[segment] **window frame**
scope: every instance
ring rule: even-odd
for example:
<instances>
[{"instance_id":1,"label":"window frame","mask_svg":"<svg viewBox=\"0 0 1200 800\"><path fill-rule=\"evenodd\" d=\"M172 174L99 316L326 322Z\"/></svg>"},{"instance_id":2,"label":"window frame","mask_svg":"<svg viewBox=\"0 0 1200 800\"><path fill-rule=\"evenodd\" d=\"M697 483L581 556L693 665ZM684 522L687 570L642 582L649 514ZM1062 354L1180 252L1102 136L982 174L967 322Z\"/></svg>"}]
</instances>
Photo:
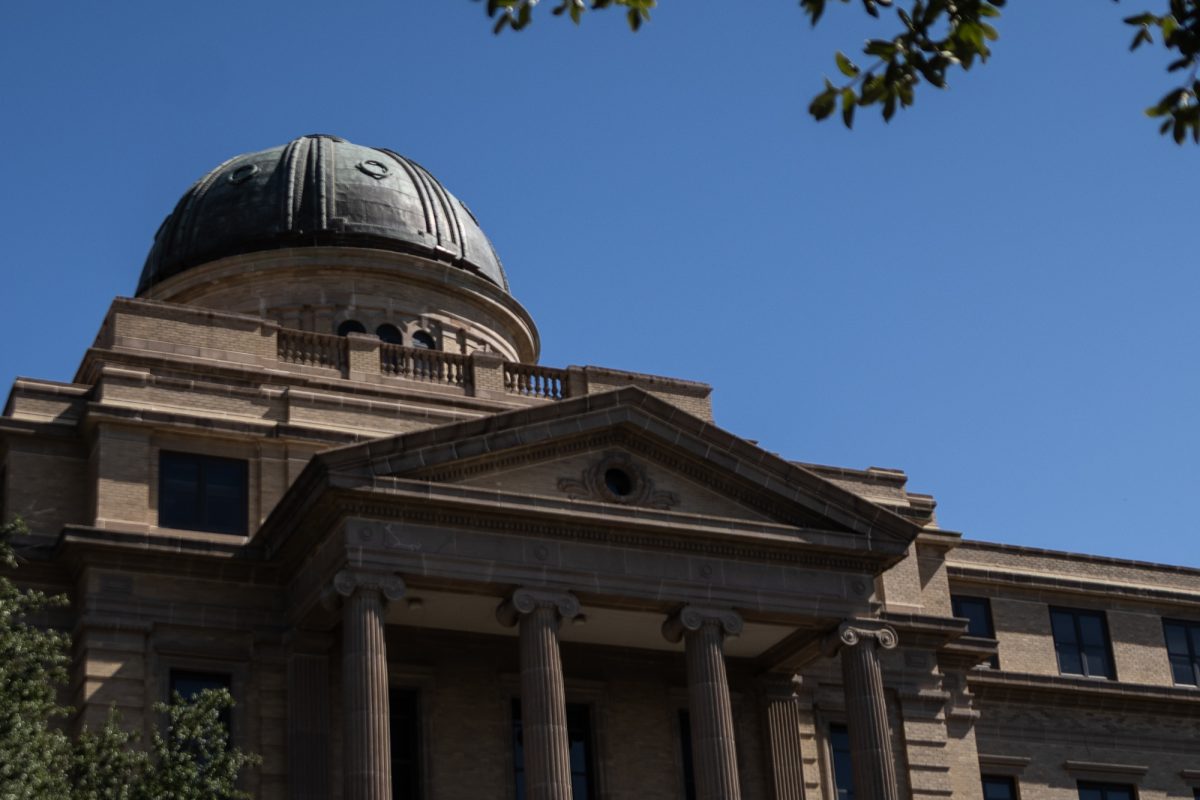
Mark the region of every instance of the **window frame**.
<instances>
[{"instance_id":1,"label":"window frame","mask_svg":"<svg viewBox=\"0 0 1200 800\"><path fill-rule=\"evenodd\" d=\"M1163 618L1164 649L1167 655L1172 684L1178 686L1189 686L1200 687L1200 647L1196 647L1200 636L1200 621L1196 621L1170 618ZM1171 660L1172 656L1167 635L1167 626L1181 626L1185 633L1184 639L1188 649L1188 658L1191 664L1192 682L1180 682L1176 680L1174 665Z\"/></svg>"},{"instance_id":2,"label":"window frame","mask_svg":"<svg viewBox=\"0 0 1200 800\"><path fill-rule=\"evenodd\" d=\"M157 527L231 535L248 536L250 532L249 510L250 506L250 477L249 460L243 459L162 448L157 452ZM205 500L207 483L206 471L209 466L218 464L236 465L240 473L240 507L237 511L238 524L235 529L224 528L209 522ZM167 484L163 474L172 460L190 459L197 468L197 481L195 489L195 517L191 522L169 518L165 511L168 494L166 490Z\"/></svg>"},{"instance_id":3,"label":"window frame","mask_svg":"<svg viewBox=\"0 0 1200 800\"><path fill-rule=\"evenodd\" d=\"M970 624L971 618L960 613L960 605L965 602L980 603L983 608L987 631L986 634L973 633L968 626L967 635L976 636L996 640L995 627L990 598L974 595L960 595L951 593L952 613L955 618L966 618ZM998 654L990 657L987 661L976 666L979 668L1000 669Z\"/></svg>"},{"instance_id":4,"label":"window frame","mask_svg":"<svg viewBox=\"0 0 1200 800\"><path fill-rule=\"evenodd\" d=\"M1048 606L1048 614L1050 621L1051 637L1054 647L1055 658L1060 675L1077 676L1095 679L1118 680L1116 664L1106 612L1102 610L1077 608L1058 606ZM1095 674L1090 670L1084 649L1082 631L1079 620L1084 617L1094 618L1099 620L1104 640L1104 646L1109 668L1108 674ZM1070 615L1080 664L1082 672L1069 672L1064 670L1058 648L1064 645L1058 640L1054 630L1054 618L1056 613Z\"/></svg>"},{"instance_id":5,"label":"window frame","mask_svg":"<svg viewBox=\"0 0 1200 800\"><path fill-rule=\"evenodd\" d=\"M1123 792L1128 791L1131 800L1139 800L1138 787L1134 784L1105 781L1078 780L1076 785L1077 797L1081 797L1081 793L1085 788L1090 790L1099 791L1101 795L1101 800L1109 800L1109 793L1115 791Z\"/></svg>"},{"instance_id":6,"label":"window frame","mask_svg":"<svg viewBox=\"0 0 1200 800\"><path fill-rule=\"evenodd\" d=\"M987 784L990 782L1003 782L1009 787L1011 800L1020 800L1020 792L1019 781L1016 775L989 773L980 775L983 800L987 800Z\"/></svg>"}]
</instances>

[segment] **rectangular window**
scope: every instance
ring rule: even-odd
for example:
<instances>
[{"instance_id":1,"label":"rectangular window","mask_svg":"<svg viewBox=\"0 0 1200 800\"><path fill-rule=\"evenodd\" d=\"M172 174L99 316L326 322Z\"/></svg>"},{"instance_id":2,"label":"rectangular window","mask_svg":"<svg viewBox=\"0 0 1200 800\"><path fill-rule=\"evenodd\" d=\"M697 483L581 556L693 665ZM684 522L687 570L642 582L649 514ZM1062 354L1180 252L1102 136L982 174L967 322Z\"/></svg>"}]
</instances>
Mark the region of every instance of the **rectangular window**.
<instances>
[{"instance_id":1,"label":"rectangular window","mask_svg":"<svg viewBox=\"0 0 1200 800\"><path fill-rule=\"evenodd\" d=\"M990 606L990 601L986 598L952 595L952 601L953 615L958 618L965 618L968 622L967 635L976 636L991 639L996 638ZM999 668L998 658L994 655L987 664L994 668Z\"/></svg>"},{"instance_id":2,"label":"rectangular window","mask_svg":"<svg viewBox=\"0 0 1200 800\"><path fill-rule=\"evenodd\" d=\"M169 695L173 699L176 693L185 701L190 701L205 690L212 690L223 689L232 692L232 677L226 673L193 671L187 670L171 670L169 678ZM227 730L231 730L231 722L230 709L226 708L221 713L221 720Z\"/></svg>"},{"instance_id":3,"label":"rectangular window","mask_svg":"<svg viewBox=\"0 0 1200 800\"><path fill-rule=\"evenodd\" d=\"M690 725L690 713L686 708L678 711L678 718L683 776L684 796L685 800L696 800L696 793L693 750Z\"/></svg>"},{"instance_id":4,"label":"rectangular window","mask_svg":"<svg viewBox=\"0 0 1200 800\"><path fill-rule=\"evenodd\" d=\"M1073 609L1050 608L1053 637L1060 673L1115 679L1115 674L1106 622L1103 612Z\"/></svg>"},{"instance_id":5,"label":"rectangular window","mask_svg":"<svg viewBox=\"0 0 1200 800\"><path fill-rule=\"evenodd\" d=\"M1135 788L1131 785L1093 782L1079 781L1078 786L1079 800L1136 800L1137 796Z\"/></svg>"},{"instance_id":6,"label":"rectangular window","mask_svg":"<svg viewBox=\"0 0 1200 800\"><path fill-rule=\"evenodd\" d=\"M159 526L164 527L246 535L248 518L248 473L246 461L185 453L161 451L159 455Z\"/></svg>"},{"instance_id":7,"label":"rectangular window","mask_svg":"<svg viewBox=\"0 0 1200 800\"><path fill-rule=\"evenodd\" d=\"M830 724L829 729L830 749L835 789L838 800L854 800L853 772L848 728L842 724Z\"/></svg>"},{"instance_id":8,"label":"rectangular window","mask_svg":"<svg viewBox=\"0 0 1200 800\"><path fill-rule=\"evenodd\" d=\"M421 745L419 703L419 691L411 688L391 687L389 691L389 721L391 748L392 786L392 800L421 800Z\"/></svg>"},{"instance_id":9,"label":"rectangular window","mask_svg":"<svg viewBox=\"0 0 1200 800\"><path fill-rule=\"evenodd\" d=\"M982 776L983 800L1018 800L1015 778L1008 776L986 776Z\"/></svg>"},{"instance_id":10,"label":"rectangular window","mask_svg":"<svg viewBox=\"0 0 1200 800\"><path fill-rule=\"evenodd\" d=\"M1200 685L1200 622L1195 622L1172 620L1164 620L1164 632L1168 656L1174 683L1186 685Z\"/></svg>"},{"instance_id":11,"label":"rectangular window","mask_svg":"<svg viewBox=\"0 0 1200 800\"><path fill-rule=\"evenodd\" d=\"M572 800L594 800L595 794L594 758L590 716L591 708L588 704L568 703L566 707L570 766L572 775ZM519 699L513 699L512 704L512 727L514 747L514 771L516 787L516 800L525 800L526 796L521 708Z\"/></svg>"}]
</instances>

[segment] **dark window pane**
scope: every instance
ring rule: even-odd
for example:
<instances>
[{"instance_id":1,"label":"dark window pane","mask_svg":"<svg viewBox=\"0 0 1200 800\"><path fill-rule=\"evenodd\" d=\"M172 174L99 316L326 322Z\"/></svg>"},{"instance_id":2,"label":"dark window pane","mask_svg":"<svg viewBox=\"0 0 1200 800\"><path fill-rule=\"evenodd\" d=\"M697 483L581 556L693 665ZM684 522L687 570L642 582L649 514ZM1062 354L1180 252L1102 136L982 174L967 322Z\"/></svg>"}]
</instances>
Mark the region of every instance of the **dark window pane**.
<instances>
[{"instance_id":1,"label":"dark window pane","mask_svg":"<svg viewBox=\"0 0 1200 800\"><path fill-rule=\"evenodd\" d=\"M345 336L350 333L366 333L365 327L362 323L355 320L346 320L339 325L337 329L337 335L341 336Z\"/></svg>"},{"instance_id":2,"label":"dark window pane","mask_svg":"<svg viewBox=\"0 0 1200 800\"><path fill-rule=\"evenodd\" d=\"M159 455L159 526L223 533L246 534L248 522L248 472L246 461L193 454L162 451Z\"/></svg>"},{"instance_id":3,"label":"dark window pane","mask_svg":"<svg viewBox=\"0 0 1200 800\"><path fill-rule=\"evenodd\" d=\"M403 341L401 332L395 325L389 324L384 324L377 327L376 334L381 341L388 344L401 345Z\"/></svg>"},{"instance_id":4,"label":"dark window pane","mask_svg":"<svg viewBox=\"0 0 1200 800\"><path fill-rule=\"evenodd\" d=\"M421 796L421 787L419 695L417 689L395 688L389 689L389 723L390 729L393 800L418 800Z\"/></svg>"},{"instance_id":5,"label":"dark window pane","mask_svg":"<svg viewBox=\"0 0 1200 800\"><path fill-rule=\"evenodd\" d=\"M995 634L990 605L990 601L986 598L971 597L954 595L952 599L953 616L960 618L965 618L968 622L967 631L968 635L986 638L995 638ZM992 657L988 663L994 668L999 668L998 657Z\"/></svg>"},{"instance_id":6,"label":"dark window pane","mask_svg":"<svg viewBox=\"0 0 1200 800\"><path fill-rule=\"evenodd\" d=\"M412 339L412 346L417 348L436 349L436 343L432 335L422 329L413 334Z\"/></svg>"},{"instance_id":7,"label":"dark window pane","mask_svg":"<svg viewBox=\"0 0 1200 800\"><path fill-rule=\"evenodd\" d=\"M848 729L845 725L837 724L831 724L829 729L831 756L833 766L835 787L839 800L853 800L854 796L853 775Z\"/></svg>"},{"instance_id":8,"label":"dark window pane","mask_svg":"<svg viewBox=\"0 0 1200 800\"><path fill-rule=\"evenodd\" d=\"M1101 790L1097 788L1080 785L1079 790L1079 800L1103 800L1103 794Z\"/></svg>"},{"instance_id":9,"label":"dark window pane","mask_svg":"<svg viewBox=\"0 0 1200 800\"><path fill-rule=\"evenodd\" d=\"M1060 671L1065 674L1075 674L1097 677L1115 678L1115 670L1112 663L1107 629L1104 616L1101 612L1069 609L1050 609L1052 629Z\"/></svg>"},{"instance_id":10,"label":"dark window pane","mask_svg":"<svg viewBox=\"0 0 1200 800\"><path fill-rule=\"evenodd\" d=\"M1200 685L1200 622L1164 620L1164 633L1169 662L1174 683L1185 685Z\"/></svg>"},{"instance_id":11,"label":"dark window pane","mask_svg":"<svg viewBox=\"0 0 1200 800\"><path fill-rule=\"evenodd\" d=\"M697 800L694 772L694 760L690 724L690 715L687 709L679 711L678 717L680 733L681 751L681 759L683 771L684 795L686 800Z\"/></svg>"},{"instance_id":12,"label":"dark window pane","mask_svg":"<svg viewBox=\"0 0 1200 800\"><path fill-rule=\"evenodd\" d=\"M1015 783L1013 777L1003 776L982 776L984 800L1016 800Z\"/></svg>"},{"instance_id":13,"label":"dark window pane","mask_svg":"<svg viewBox=\"0 0 1200 800\"><path fill-rule=\"evenodd\" d=\"M1116 784L1089 782L1080 781L1078 785L1079 800L1136 800L1136 791L1132 786L1125 784Z\"/></svg>"}]
</instances>

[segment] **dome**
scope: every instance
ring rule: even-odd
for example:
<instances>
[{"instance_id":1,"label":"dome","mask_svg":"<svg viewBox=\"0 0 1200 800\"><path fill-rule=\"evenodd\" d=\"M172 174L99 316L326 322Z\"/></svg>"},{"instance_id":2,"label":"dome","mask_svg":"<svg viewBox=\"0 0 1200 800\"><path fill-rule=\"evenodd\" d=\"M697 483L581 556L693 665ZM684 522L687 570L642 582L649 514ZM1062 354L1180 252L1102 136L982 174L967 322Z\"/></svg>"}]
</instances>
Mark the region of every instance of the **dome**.
<instances>
[{"instance_id":1,"label":"dome","mask_svg":"<svg viewBox=\"0 0 1200 800\"><path fill-rule=\"evenodd\" d=\"M190 188L158 230L138 284L137 294L189 268L230 256L284 248L326 246L381 249L415 254L475 273L508 292L508 284L499 259L471 212L425 169L393 151L361 146L332 135L304 135L285 145L232 158L211 171Z\"/></svg>"}]
</instances>

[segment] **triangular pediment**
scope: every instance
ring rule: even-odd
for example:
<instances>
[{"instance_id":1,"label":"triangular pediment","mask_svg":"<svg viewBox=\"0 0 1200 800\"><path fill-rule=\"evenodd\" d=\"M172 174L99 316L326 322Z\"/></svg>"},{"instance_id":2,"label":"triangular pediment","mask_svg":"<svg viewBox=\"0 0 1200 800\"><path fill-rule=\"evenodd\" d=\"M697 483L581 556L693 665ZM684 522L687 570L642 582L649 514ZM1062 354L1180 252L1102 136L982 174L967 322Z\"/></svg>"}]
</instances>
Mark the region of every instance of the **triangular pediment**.
<instances>
[{"instance_id":1,"label":"triangular pediment","mask_svg":"<svg viewBox=\"0 0 1200 800\"><path fill-rule=\"evenodd\" d=\"M636 388L625 388L402 435L329 452L314 459L331 472L369 482L384 478L458 485L473 491L493 491L508 504L548 497L558 505L568 501L593 514L609 506L626 517L631 509L751 523L765 522L864 536L878 542L908 543L918 531L912 523L797 465L788 462Z\"/></svg>"}]
</instances>

